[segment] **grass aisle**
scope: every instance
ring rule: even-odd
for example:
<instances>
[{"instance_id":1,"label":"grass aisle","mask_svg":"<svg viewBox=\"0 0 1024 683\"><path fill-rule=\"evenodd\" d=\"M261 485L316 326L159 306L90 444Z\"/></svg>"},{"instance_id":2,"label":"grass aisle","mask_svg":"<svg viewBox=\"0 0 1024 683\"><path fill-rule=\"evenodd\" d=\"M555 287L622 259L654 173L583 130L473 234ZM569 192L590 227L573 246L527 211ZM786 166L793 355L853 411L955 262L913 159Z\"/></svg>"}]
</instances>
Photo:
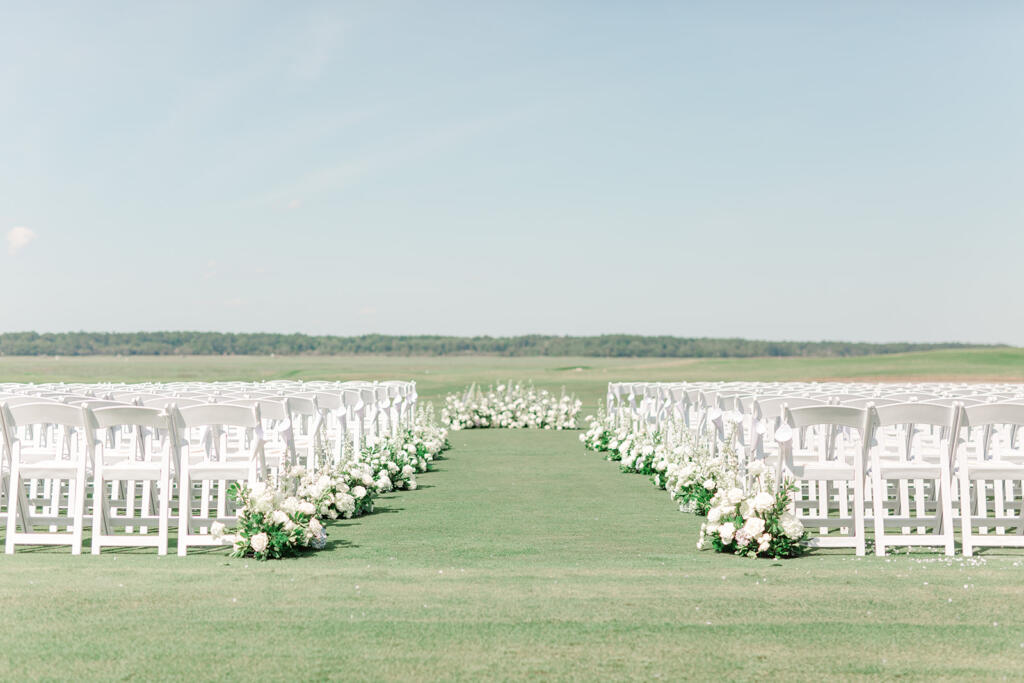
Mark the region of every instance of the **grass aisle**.
<instances>
[{"instance_id":1,"label":"grass aisle","mask_svg":"<svg viewBox=\"0 0 1024 683\"><path fill-rule=\"evenodd\" d=\"M618 474L617 467L582 449L575 433L481 431L452 433L455 449L420 481L421 490L386 497L377 515L329 526L330 549L302 559L265 564L229 559L223 551L162 558L137 550L76 558L50 550L0 557L0 605L5 625L0 641L0 662L7 678L50 677L400 678L751 678L767 675L813 680L830 673L846 677L1020 677L1024 672L1024 631L1021 627L1022 558L1018 555L992 556L975 564L924 554L881 559L818 555L786 563L738 559L694 550L697 519L681 513L643 477Z\"/></svg>"}]
</instances>

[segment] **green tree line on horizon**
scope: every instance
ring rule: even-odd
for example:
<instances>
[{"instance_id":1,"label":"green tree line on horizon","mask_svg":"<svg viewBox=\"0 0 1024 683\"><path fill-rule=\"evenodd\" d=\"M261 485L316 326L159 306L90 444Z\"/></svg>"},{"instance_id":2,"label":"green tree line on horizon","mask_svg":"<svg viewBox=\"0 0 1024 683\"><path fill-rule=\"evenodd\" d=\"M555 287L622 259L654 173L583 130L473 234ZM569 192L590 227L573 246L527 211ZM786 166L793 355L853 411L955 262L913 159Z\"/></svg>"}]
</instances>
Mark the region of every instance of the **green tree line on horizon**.
<instances>
[{"instance_id":1,"label":"green tree line on horizon","mask_svg":"<svg viewBox=\"0 0 1024 683\"><path fill-rule=\"evenodd\" d=\"M689 357L700 358L861 356L941 349L995 347L991 345L955 343L863 343L832 341L768 341L733 338L694 338L614 334L594 336L566 336L526 335L513 337L414 335L318 336L299 334L161 331L122 333L81 332L50 333L16 332L0 334L0 355L13 356L160 355L350 355L368 354L405 355L589 356L594 357Z\"/></svg>"}]
</instances>

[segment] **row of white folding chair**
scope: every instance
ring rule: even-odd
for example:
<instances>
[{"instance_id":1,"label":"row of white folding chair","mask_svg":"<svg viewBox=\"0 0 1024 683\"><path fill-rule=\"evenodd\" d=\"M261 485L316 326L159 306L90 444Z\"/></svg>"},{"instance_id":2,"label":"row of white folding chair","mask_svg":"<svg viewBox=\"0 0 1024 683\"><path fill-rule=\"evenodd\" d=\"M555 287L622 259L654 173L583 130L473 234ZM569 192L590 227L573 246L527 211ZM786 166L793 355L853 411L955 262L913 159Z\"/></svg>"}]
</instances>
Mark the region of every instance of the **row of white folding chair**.
<instances>
[{"instance_id":1,"label":"row of white folding chair","mask_svg":"<svg viewBox=\"0 0 1024 683\"><path fill-rule=\"evenodd\" d=\"M1021 483L1024 478L1024 454L1012 445L1011 427L1024 425L1024 404L947 405L912 403L863 408L844 406L805 407L787 410L786 426L779 438L782 456L778 461L778 478L790 476L803 483L833 485L836 491L818 497L818 516L803 514L806 523L853 533L819 536L814 543L824 546L852 546L862 555L864 547L865 493L870 493L876 553L883 555L887 546L938 546L953 554L955 517L959 511L963 552L969 556L977 546L1024 546L1024 526ZM838 446L819 443L817 455L803 460L794 456L790 440L795 429L812 427L843 427L859 436L846 446L845 457L833 457ZM999 457L986 457L983 436L978 436L973 454L961 441L963 430L985 430L1000 424L1008 448ZM885 435L888 429L897 452L885 449L884 438L874 445L875 437ZM905 489L914 486L914 511L910 515ZM832 500L838 502L838 511L821 508ZM870 473L870 489L864 490L864 475ZM988 514L990 490L994 516ZM847 496L850 488L853 492L852 510ZM1008 528L1016 528L1016 534L1002 533ZM955 512L954 501L959 497L960 509ZM930 449L919 442L930 438ZM916 429L923 426L933 427L929 432ZM996 533L986 533L993 526Z\"/></svg>"},{"instance_id":2,"label":"row of white folding chair","mask_svg":"<svg viewBox=\"0 0 1024 683\"><path fill-rule=\"evenodd\" d=\"M889 398L898 402L913 400L928 400L933 397L955 397L968 398L976 396L1004 399L1013 396L1019 397L1024 396L1024 386L1007 384L987 385L926 383L898 384L831 383L767 383L745 382L721 383L670 383L626 382L628 383L609 383L606 408L610 414L628 404L636 410L652 390L662 389L662 397L666 396L665 391L675 387L683 387L713 394L719 391L736 394L762 395L766 394L787 395L826 395L839 397L850 396Z\"/></svg>"},{"instance_id":3,"label":"row of white folding chair","mask_svg":"<svg viewBox=\"0 0 1024 683\"><path fill-rule=\"evenodd\" d=\"M951 549L950 477L949 472L948 436L955 428L951 422L954 401L937 399L943 405L913 404L902 406L883 401L892 407L878 406L879 423L873 436L883 436L886 430L899 432L900 456L894 459L879 455L877 466L872 466L873 484L866 491L874 509L884 508L876 521L877 526L901 526L902 534L890 535L883 529L877 530L879 553L890 543L902 545L941 545ZM737 413L747 413L753 424L767 425L768 443L772 443L771 435L784 407L812 406L822 400L776 397L748 400L749 412L743 409L744 399L737 399ZM917 458L910 462L906 456L911 452L911 444L920 426L929 426L928 436L945 444L942 449L936 449L933 457L926 461ZM823 516L830 496L843 499L847 485L840 480L838 494L831 496L823 482L808 487L807 503L817 504ZM751 457L765 458L763 433L754 432L751 444ZM1004 503L1003 489L994 485L993 507L999 515L1013 506ZM887 500L888 479L896 479L899 500ZM987 496L975 496L973 504L980 505L978 519L985 520L984 506ZM711 418L711 423L719 426L713 433L722 438L721 413ZM909 492L912 485L914 490L913 502L916 513L912 518ZM828 434L826 441L843 437L832 429ZM791 434L799 445L799 436L807 428L801 428ZM908 525L912 522L917 524L918 534L911 535ZM980 443L987 444L991 434L987 429ZM914 471L922 477L896 476ZM935 530L931 535L925 534L925 524ZM1011 443L1017 427L1012 427L1009 432ZM861 404L850 407L865 408L863 401L850 401ZM914 417L916 424L901 422ZM840 397L835 397L828 402L837 403ZM742 466L743 447L739 449ZM935 534L940 534L938 542L933 538ZM920 448L916 446L913 451L919 454Z\"/></svg>"},{"instance_id":4,"label":"row of white folding chair","mask_svg":"<svg viewBox=\"0 0 1024 683\"><path fill-rule=\"evenodd\" d=\"M115 521L110 514L107 484L114 481L155 482L159 491L158 512L149 516L143 510L127 524L157 523L158 536L121 536L118 545L152 545L165 550L167 531L167 497L169 493L170 455L154 458L152 440L140 431L126 450L118 443L111 444L96 435L130 424L119 420L130 419L132 428L169 428L169 417L166 412L138 407L104 407L95 409L54 403L0 403L0 428L3 432L5 448L11 459L7 521L6 552L11 553L17 544L70 544L74 554L80 553L87 501L86 486L90 480L93 484L94 552L111 540L111 530ZM21 437L30 425L36 433L57 432L49 440L30 442ZM65 533L41 533L35 528L47 524L52 531L63 525L69 530ZM47 482L51 493L38 497L37 481ZM67 509L67 516L61 520L60 509ZM68 482L67 494L63 490L63 482Z\"/></svg>"},{"instance_id":5,"label":"row of white folding chair","mask_svg":"<svg viewBox=\"0 0 1024 683\"><path fill-rule=\"evenodd\" d=\"M92 482L93 553L106 545L152 545L165 554L172 492L171 468L178 472L178 552L185 555L188 546L217 543L206 532L214 521L229 523L236 519L227 500L227 485L234 480L251 484L266 477L258 407L214 405L189 406L180 411L131 406L93 408L48 402L12 404L0 401L4 450L11 458L5 551L10 553L20 544L69 544L74 554L80 553L87 503L86 484ZM137 515L127 513L118 518L111 514L112 493L126 482L153 487L155 500ZM96 433L126 427L134 431L128 450L113 448L108 452L106 443ZM61 433L40 446L23 441L22 436L31 425L37 432L56 431ZM153 522L159 527L157 535L112 534L117 525L127 530L138 524L143 532ZM33 494L30 480L50 481L52 494L40 497ZM39 525L49 525L51 534L37 531ZM201 436L217 433L215 443ZM62 525L67 532L55 531Z\"/></svg>"}]
</instances>

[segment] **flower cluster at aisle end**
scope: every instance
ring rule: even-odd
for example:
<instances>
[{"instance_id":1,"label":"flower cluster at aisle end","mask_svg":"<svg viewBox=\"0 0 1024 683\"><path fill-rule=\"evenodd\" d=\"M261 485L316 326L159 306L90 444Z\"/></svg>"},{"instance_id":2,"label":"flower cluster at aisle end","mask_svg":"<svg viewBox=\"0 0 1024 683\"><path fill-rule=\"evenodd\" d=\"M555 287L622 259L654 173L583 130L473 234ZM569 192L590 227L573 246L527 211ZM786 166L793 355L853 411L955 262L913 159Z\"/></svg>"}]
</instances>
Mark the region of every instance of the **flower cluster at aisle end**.
<instances>
[{"instance_id":1,"label":"flower cluster at aisle end","mask_svg":"<svg viewBox=\"0 0 1024 683\"><path fill-rule=\"evenodd\" d=\"M530 385L508 383L488 388L486 392L473 385L462 394L450 394L446 396L442 416L442 423L453 430L480 428L501 428L518 429L523 428L560 430L577 428L577 419L583 403L574 396L563 391L557 395Z\"/></svg>"},{"instance_id":2,"label":"flower cluster at aisle end","mask_svg":"<svg viewBox=\"0 0 1024 683\"><path fill-rule=\"evenodd\" d=\"M797 489L789 482L774 493L763 490L752 494L739 488L717 492L707 516L707 522L702 524L697 545L699 550L709 544L718 552L729 552L745 556L788 558L801 555L806 546L807 534L803 525L788 508L790 503L789 493Z\"/></svg>"},{"instance_id":3,"label":"flower cluster at aisle end","mask_svg":"<svg viewBox=\"0 0 1024 683\"><path fill-rule=\"evenodd\" d=\"M326 532L317 518L314 505L295 496L286 496L280 489L269 486L264 482L255 482L251 488L237 482L228 489L228 496L239 505L237 526L234 533L228 535L222 522L214 522L210 530L213 539L234 544L233 557L253 557L258 560L275 559L296 554L305 549L319 550L326 546Z\"/></svg>"}]
</instances>

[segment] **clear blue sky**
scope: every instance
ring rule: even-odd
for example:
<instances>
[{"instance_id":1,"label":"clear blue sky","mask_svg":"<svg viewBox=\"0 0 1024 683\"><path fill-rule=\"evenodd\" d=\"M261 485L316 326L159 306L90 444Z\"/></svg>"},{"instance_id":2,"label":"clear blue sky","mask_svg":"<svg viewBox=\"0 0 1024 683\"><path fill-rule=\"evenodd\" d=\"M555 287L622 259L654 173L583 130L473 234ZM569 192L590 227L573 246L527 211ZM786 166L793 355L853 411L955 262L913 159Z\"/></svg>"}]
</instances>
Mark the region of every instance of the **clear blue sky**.
<instances>
[{"instance_id":1,"label":"clear blue sky","mask_svg":"<svg viewBox=\"0 0 1024 683\"><path fill-rule=\"evenodd\" d=\"M99 2L4 3L0 17L0 331L185 329L325 333L592 334L609 332L792 339L1024 342L1024 2L496 3Z\"/></svg>"}]
</instances>

